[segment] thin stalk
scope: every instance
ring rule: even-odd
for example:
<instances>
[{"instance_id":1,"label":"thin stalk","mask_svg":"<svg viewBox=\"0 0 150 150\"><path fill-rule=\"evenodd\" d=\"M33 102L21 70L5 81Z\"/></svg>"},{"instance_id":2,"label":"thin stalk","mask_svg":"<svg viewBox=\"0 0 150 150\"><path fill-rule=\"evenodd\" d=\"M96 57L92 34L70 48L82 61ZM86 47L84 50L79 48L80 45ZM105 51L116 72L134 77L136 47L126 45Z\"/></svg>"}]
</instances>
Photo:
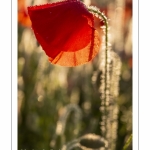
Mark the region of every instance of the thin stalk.
<instances>
[{"instance_id":1,"label":"thin stalk","mask_svg":"<svg viewBox=\"0 0 150 150\"><path fill-rule=\"evenodd\" d=\"M103 22L104 20L105 30L105 83L104 87L105 85L104 91L104 95L105 93L104 98L104 109L105 109L104 111L106 117L107 114L107 108L106 110L107 106L106 107L107 99L107 91L109 91L108 80L108 73L107 75L108 71L108 20L106 16L95 7L91 6L89 6L88 9L90 12L101 18L102 18ZM106 118L105 119L105 128L106 126L107 125ZM105 129L104 136L106 139L106 131Z\"/></svg>"},{"instance_id":2,"label":"thin stalk","mask_svg":"<svg viewBox=\"0 0 150 150\"><path fill-rule=\"evenodd\" d=\"M127 150L127 148L128 148L132 141L132 133L126 142L123 148L123 150Z\"/></svg>"}]
</instances>

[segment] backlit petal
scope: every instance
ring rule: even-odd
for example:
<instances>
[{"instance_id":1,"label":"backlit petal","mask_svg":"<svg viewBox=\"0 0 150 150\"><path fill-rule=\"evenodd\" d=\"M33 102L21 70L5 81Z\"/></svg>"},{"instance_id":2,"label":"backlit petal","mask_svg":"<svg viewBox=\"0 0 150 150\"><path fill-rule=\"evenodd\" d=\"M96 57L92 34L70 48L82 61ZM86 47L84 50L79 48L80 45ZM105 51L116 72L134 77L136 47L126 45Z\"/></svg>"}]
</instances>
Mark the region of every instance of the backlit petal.
<instances>
[{"instance_id":1,"label":"backlit petal","mask_svg":"<svg viewBox=\"0 0 150 150\"><path fill-rule=\"evenodd\" d=\"M58 64L64 66L70 66L70 67L79 65L84 64L92 60L97 54L100 48L101 43L101 39L94 27L94 19L92 14L88 12L85 5L81 2L77 0L69 0L65 1L54 3L37 6L28 7L28 11L32 24L32 28L34 32L37 39L41 45L43 49L48 56L50 62L54 64Z\"/></svg>"}]
</instances>

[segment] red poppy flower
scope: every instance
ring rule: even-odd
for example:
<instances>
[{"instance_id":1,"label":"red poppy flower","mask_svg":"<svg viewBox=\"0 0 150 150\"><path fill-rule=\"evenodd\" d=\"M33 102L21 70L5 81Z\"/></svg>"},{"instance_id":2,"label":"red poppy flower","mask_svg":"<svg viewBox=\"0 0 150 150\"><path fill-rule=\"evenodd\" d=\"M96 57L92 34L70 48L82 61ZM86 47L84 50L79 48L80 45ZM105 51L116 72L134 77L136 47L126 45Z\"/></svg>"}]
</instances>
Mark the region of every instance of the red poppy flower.
<instances>
[{"instance_id":1,"label":"red poppy flower","mask_svg":"<svg viewBox=\"0 0 150 150\"><path fill-rule=\"evenodd\" d=\"M28 7L28 11L32 24L32 28L37 39L41 45L43 49L48 56L49 60L52 64L57 64L63 66L68 66L70 67L79 65L84 64L92 60L96 56L99 51L102 39L94 27L94 19L93 15L89 12L84 4L78 0L66 0L60 2Z\"/></svg>"},{"instance_id":2,"label":"red poppy flower","mask_svg":"<svg viewBox=\"0 0 150 150\"><path fill-rule=\"evenodd\" d=\"M25 0L18 0L18 23L23 26L27 27L31 27L31 21L27 12L27 9L25 4Z\"/></svg>"}]
</instances>

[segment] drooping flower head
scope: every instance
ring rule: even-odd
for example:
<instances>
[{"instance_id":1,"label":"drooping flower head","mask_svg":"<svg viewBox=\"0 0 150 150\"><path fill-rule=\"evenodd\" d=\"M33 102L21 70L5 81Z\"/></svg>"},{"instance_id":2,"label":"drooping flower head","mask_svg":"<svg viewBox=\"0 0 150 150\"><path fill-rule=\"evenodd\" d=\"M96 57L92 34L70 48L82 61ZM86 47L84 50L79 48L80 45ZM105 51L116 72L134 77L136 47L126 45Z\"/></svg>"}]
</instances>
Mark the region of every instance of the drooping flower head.
<instances>
[{"instance_id":1,"label":"drooping flower head","mask_svg":"<svg viewBox=\"0 0 150 150\"><path fill-rule=\"evenodd\" d=\"M46 54L49 58L49 61L53 64L58 64L58 65L71 67L79 65L84 64L90 61L98 54L102 40L100 36L94 27L94 19L93 14L91 14L83 3L78 0L67 0L59 2L52 3L36 6L32 6L28 7L28 11L32 24L32 28L36 37L38 41L41 45Z\"/></svg>"}]
</instances>

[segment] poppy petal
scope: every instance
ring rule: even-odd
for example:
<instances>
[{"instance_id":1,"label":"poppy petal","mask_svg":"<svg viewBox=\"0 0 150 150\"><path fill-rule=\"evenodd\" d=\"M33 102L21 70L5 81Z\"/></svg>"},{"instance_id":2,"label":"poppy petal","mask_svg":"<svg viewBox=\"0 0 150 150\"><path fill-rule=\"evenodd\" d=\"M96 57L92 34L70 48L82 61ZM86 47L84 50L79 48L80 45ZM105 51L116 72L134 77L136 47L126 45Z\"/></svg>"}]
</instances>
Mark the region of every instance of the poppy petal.
<instances>
[{"instance_id":1,"label":"poppy petal","mask_svg":"<svg viewBox=\"0 0 150 150\"><path fill-rule=\"evenodd\" d=\"M94 27L94 21L93 14L89 13L85 5L81 2L77 0L66 0L64 1L37 6L28 7L28 11L32 24L32 28L37 39L41 45L43 49L48 56L50 62L54 64L58 64L62 66L70 66L70 67L79 65L84 64L92 60L97 54L100 48L101 41L102 41L98 33Z\"/></svg>"},{"instance_id":2,"label":"poppy petal","mask_svg":"<svg viewBox=\"0 0 150 150\"><path fill-rule=\"evenodd\" d=\"M31 27L31 21L27 12L27 9L25 4L25 0L18 0L18 23L23 26L26 27Z\"/></svg>"}]
</instances>

